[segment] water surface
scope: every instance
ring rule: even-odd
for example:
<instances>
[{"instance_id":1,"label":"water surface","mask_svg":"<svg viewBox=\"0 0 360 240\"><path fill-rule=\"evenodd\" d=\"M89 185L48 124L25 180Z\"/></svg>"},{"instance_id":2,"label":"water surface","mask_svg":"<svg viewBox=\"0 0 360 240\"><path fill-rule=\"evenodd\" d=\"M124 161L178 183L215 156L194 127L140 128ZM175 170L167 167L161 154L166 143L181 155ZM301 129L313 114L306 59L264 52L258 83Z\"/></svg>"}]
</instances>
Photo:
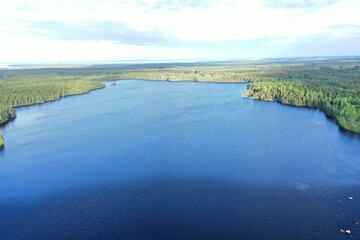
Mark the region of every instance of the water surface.
<instances>
[{"instance_id":1,"label":"water surface","mask_svg":"<svg viewBox=\"0 0 360 240\"><path fill-rule=\"evenodd\" d=\"M283 106L277 103L263 102L241 97L246 88L246 84L228 84L181 82L174 83L155 81L119 81L117 85L83 95L64 98L59 101L17 109L18 118L3 129L6 140L6 148L0 155L0 239L242 239L360 239L360 138L343 132L319 110ZM352 236L341 235L340 228L352 229Z\"/></svg>"}]
</instances>

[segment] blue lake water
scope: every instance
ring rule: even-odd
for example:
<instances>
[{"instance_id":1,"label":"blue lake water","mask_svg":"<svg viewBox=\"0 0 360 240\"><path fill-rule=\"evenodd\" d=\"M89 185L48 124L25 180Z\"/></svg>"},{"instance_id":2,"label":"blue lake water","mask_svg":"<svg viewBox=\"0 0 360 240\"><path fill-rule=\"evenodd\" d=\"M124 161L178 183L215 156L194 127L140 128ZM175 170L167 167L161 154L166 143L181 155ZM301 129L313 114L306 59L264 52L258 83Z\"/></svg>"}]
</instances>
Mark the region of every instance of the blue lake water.
<instances>
[{"instance_id":1,"label":"blue lake water","mask_svg":"<svg viewBox=\"0 0 360 240\"><path fill-rule=\"evenodd\" d=\"M291 107L272 102L263 102L241 97L246 88L245 84L229 84L182 82L142 81L128 80L85 95L68 97L51 103L17 108L17 119L2 129L6 140L6 148L0 154L0 240L28 239L239 239L360 239L360 137L342 131L319 110ZM340 228L351 229L351 235L341 234Z\"/></svg>"}]
</instances>

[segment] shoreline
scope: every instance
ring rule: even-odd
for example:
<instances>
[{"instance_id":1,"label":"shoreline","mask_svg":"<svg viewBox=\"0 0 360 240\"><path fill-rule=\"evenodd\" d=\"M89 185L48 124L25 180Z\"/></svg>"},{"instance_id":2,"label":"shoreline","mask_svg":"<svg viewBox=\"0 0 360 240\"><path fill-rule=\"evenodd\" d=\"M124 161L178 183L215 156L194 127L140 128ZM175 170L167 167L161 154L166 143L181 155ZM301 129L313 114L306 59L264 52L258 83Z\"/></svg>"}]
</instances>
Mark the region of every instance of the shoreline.
<instances>
[{"instance_id":1,"label":"shoreline","mask_svg":"<svg viewBox=\"0 0 360 240\"><path fill-rule=\"evenodd\" d=\"M93 91L98 90L105 88L106 88L106 85L103 86L98 88L95 88L85 92L76 94L70 94L62 96L59 98L47 101L31 103L27 104L23 104L14 106L11 107L15 109L15 110L18 108L27 107L31 106L40 105L53 102L58 101L64 98L74 96L78 96L82 95L87 94ZM6 120L2 122L0 122L0 129L4 127L10 122L15 120L16 118L16 110L15 112L15 116ZM0 134L1 136L1 131Z\"/></svg>"},{"instance_id":2,"label":"shoreline","mask_svg":"<svg viewBox=\"0 0 360 240\"><path fill-rule=\"evenodd\" d=\"M332 120L338 126L340 130L345 132L348 134L352 134L360 137L360 133L351 130L346 128L339 124L335 116L331 116L327 114L324 110L318 107L304 106L300 106L289 104L283 103L275 99L262 99L254 98L250 96L244 96L246 92L245 90L243 97L246 98L250 98L258 101L269 102L275 102L285 106L301 108L317 109L324 113L326 117ZM35 105L39 105L52 102L58 101L62 99L62 98L81 95L87 94L93 91L103 89L108 86L104 83L115 81L113 80L107 80L102 82L102 86L90 90L82 93L65 95L53 100L46 101L27 104L18 105L13 107L14 109L18 108L27 107ZM217 83L221 84L232 83L248 84L248 82L233 81L233 82L228 81L224 82L219 81L187 80L175 80L169 79L165 80L157 79L159 80L147 79L119 79L114 82L121 81L131 80L140 81L164 81L173 83L176 82L189 82L212 83ZM12 118L0 123L0 129L4 127L9 123L16 119L16 110L15 112L15 116ZM0 151L5 148L4 139L2 134L0 131Z\"/></svg>"},{"instance_id":3,"label":"shoreline","mask_svg":"<svg viewBox=\"0 0 360 240\"><path fill-rule=\"evenodd\" d=\"M317 110L321 111L326 117L339 127L340 130L348 134L351 134L360 137L360 132L357 132L346 128L339 124L339 123L336 117L334 116L329 115L325 110L319 107L310 106L306 106L306 105L301 106L290 104L284 103L275 99L270 100L264 99L260 99L249 96L243 96L246 98L250 98L254 100L266 102L273 102L281 104L281 105L290 107L294 108L301 108Z\"/></svg>"},{"instance_id":4,"label":"shoreline","mask_svg":"<svg viewBox=\"0 0 360 240\"><path fill-rule=\"evenodd\" d=\"M47 101L24 104L13 106L12 107L15 111L15 116L6 120L2 122L0 122L0 130L5 127L6 125L15 120L16 120L17 115L16 114L16 109L18 108L27 107L31 106L40 105L57 101L61 100L63 98L69 97L82 95L87 94L93 91L98 90L105 88L106 88L106 86L103 82L103 84L101 87L95 88L85 92L74 94L70 94L62 96L59 97L59 98ZM4 150L5 146L5 141L2 132L0 131L0 151Z\"/></svg>"},{"instance_id":5,"label":"shoreline","mask_svg":"<svg viewBox=\"0 0 360 240\"><path fill-rule=\"evenodd\" d=\"M0 134L0 151L3 150L5 145L4 144L4 139L2 134Z\"/></svg>"}]
</instances>

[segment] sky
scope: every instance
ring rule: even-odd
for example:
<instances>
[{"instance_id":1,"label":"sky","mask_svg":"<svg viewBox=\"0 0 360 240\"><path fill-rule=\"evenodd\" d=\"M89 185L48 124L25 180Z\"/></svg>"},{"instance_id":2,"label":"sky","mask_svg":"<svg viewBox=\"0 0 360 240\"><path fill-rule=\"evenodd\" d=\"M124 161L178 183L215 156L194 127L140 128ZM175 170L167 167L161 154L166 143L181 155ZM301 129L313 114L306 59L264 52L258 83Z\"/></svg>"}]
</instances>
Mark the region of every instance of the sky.
<instances>
[{"instance_id":1,"label":"sky","mask_svg":"<svg viewBox=\"0 0 360 240\"><path fill-rule=\"evenodd\" d=\"M339 56L360 55L360 0L209 0L205 1L195 0L58 0L0 0L0 63L99 61L179 60L219 60L248 58L252 59L263 58L309 56Z\"/></svg>"}]
</instances>

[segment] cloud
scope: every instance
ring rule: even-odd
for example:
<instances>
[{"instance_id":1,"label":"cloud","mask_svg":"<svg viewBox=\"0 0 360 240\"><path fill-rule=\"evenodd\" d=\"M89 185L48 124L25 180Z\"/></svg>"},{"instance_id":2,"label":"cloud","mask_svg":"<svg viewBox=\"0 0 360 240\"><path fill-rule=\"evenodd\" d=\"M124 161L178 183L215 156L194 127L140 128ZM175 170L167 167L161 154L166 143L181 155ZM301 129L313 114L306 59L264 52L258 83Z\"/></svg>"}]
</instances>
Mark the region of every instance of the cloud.
<instances>
[{"instance_id":1,"label":"cloud","mask_svg":"<svg viewBox=\"0 0 360 240\"><path fill-rule=\"evenodd\" d=\"M40 22L29 25L30 28L39 30L40 35L57 39L68 40L78 40L85 41L89 40L94 41L110 41L118 43L138 45L152 45L169 46L175 44L176 40L165 31L159 29L155 29L148 31L139 31L130 27L126 24L119 22L86 21L88 22Z\"/></svg>"},{"instance_id":2,"label":"cloud","mask_svg":"<svg viewBox=\"0 0 360 240\"><path fill-rule=\"evenodd\" d=\"M48 42L43 46L51 46L57 44L63 48L73 49L75 43L81 42L96 49L105 48L109 51L111 45L117 51L124 51L124 46L133 46L137 50L142 49L144 53L156 53L155 48L162 52L174 52L174 56L219 56L260 57L259 48L263 53L263 57L288 51L289 46L300 47L307 51L301 43L310 44L309 40L314 41L314 36L322 35L321 39L338 42L351 42L354 52L360 53L360 46L346 39L352 39L360 35L360 1L356 0L253 0L249 1L227 0L211 0L207 1L187 0L93 0L84 1L80 0L54 0L50 1L36 0L0 0L1 4L0 13L0 45L4 45L5 39L16 39L24 48L29 47L29 39L38 39ZM229 45L235 50L230 52ZM178 53L182 51L187 53L182 55ZM0 61L6 58L0 55ZM159 53L159 57L167 54ZM334 51L329 47L329 52Z\"/></svg>"},{"instance_id":3,"label":"cloud","mask_svg":"<svg viewBox=\"0 0 360 240\"><path fill-rule=\"evenodd\" d=\"M152 43L165 44L177 41L190 42L194 41L205 42L220 42L236 40L250 40L266 38L282 38L307 37L312 34L327 32L331 34L330 26L360 25L360 2L355 0L317 0L272 0L268 1L256 0L249 1L221 0L198 1L192 0L136 0L132 1L126 0L121 1L109 0L89 0L85 5L83 1L75 0L51 1L47 2L38 0L26 1L13 0L2 6L0 17L0 23L4 28L13 29L18 32L24 29L29 35L29 31L54 33L50 34L57 38L70 38L86 40L113 40L126 43L143 44Z\"/></svg>"},{"instance_id":4,"label":"cloud","mask_svg":"<svg viewBox=\"0 0 360 240\"><path fill-rule=\"evenodd\" d=\"M292 44L300 41L299 40L298 38L280 38L278 39L272 39L267 41L266 43L268 46L279 45L285 45Z\"/></svg>"},{"instance_id":5,"label":"cloud","mask_svg":"<svg viewBox=\"0 0 360 240\"><path fill-rule=\"evenodd\" d=\"M360 37L360 24L342 24L338 25L334 25L327 27L327 31L331 34L331 36L338 38L342 38L347 37L349 38Z\"/></svg>"},{"instance_id":6,"label":"cloud","mask_svg":"<svg viewBox=\"0 0 360 240\"><path fill-rule=\"evenodd\" d=\"M138 0L138 4L140 5L144 5L153 9L169 9L175 11L181 10L186 8L197 9L205 9L212 5L216 3L222 2L223 5L232 1L222 0L209 0L205 1L193 0L155 0L157 1L149 0Z\"/></svg>"},{"instance_id":7,"label":"cloud","mask_svg":"<svg viewBox=\"0 0 360 240\"><path fill-rule=\"evenodd\" d=\"M268 0L265 5L272 8L293 9L303 9L310 10L314 11L319 9L320 8L324 8L335 4L341 1L339 0Z\"/></svg>"},{"instance_id":8,"label":"cloud","mask_svg":"<svg viewBox=\"0 0 360 240\"><path fill-rule=\"evenodd\" d=\"M284 53L284 56L290 55L297 56L343 56L360 55L359 47L357 47L360 40L360 35L352 37L338 38L330 38L326 35L322 34L317 34L303 41L299 41L292 45L288 48L286 53Z\"/></svg>"}]
</instances>

